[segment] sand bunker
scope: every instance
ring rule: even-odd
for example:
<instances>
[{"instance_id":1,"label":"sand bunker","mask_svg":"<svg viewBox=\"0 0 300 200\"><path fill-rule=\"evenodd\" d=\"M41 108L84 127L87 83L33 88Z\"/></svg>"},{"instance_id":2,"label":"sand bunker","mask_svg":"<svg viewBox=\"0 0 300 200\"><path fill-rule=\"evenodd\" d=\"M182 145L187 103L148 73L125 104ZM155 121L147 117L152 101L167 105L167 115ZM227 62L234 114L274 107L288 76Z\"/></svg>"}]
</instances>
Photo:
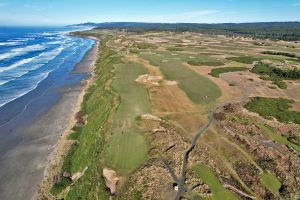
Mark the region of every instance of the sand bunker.
<instances>
[{"instance_id":1,"label":"sand bunker","mask_svg":"<svg viewBox=\"0 0 300 200\"><path fill-rule=\"evenodd\" d=\"M166 81L165 85L171 86L176 85L177 85L177 82L175 81Z\"/></svg>"},{"instance_id":2,"label":"sand bunker","mask_svg":"<svg viewBox=\"0 0 300 200\"><path fill-rule=\"evenodd\" d=\"M152 76L148 74L144 74L144 75L139 76L135 81L139 83L146 84L146 85L150 85L159 86L159 83L164 79L160 76Z\"/></svg>"},{"instance_id":3,"label":"sand bunker","mask_svg":"<svg viewBox=\"0 0 300 200\"><path fill-rule=\"evenodd\" d=\"M112 195L116 193L116 191L117 185L120 180L120 177L118 177L116 172L113 170L108 169L104 168L103 171L103 175L105 179L105 183L106 185L110 190L110 192Z\"/></svg>"},{"instance_id":4,"label":"sand bunker","mask_svg":"<svg viewBox=\"0 0 300 200\"><path fill-rule=\"evenodd\" d=\"M143 118L141 119L147 120L160 121L162 120L158 117L150 114L145 114L141 116Z\"/></svg>"}]
</instances>

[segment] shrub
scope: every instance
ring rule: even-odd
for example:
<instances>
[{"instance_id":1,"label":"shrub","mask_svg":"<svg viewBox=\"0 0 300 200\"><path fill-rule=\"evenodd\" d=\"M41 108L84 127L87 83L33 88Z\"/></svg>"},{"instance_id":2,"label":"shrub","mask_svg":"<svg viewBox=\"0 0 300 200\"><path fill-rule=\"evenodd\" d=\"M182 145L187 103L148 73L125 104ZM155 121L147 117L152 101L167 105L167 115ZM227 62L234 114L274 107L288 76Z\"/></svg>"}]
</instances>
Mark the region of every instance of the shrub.
<instances>
[{"instance_id":1,"label":"shrub","mask_svg":"<svg viewBox=\"0 0 300 200\"><path fill-rule=\"evenodd\" d=\"M257 97L253 97L249 103L245 105L245 108L252 112L256 112L257 113L261 116L267 119L274 118L276 118L278 121L287 123L289 122L293 122L297 124L300 124L300 112L294 111L289 109L293 106L291 104L295 102L292 100L281 98L275 98Z\"/></svg>"}]
</instances>

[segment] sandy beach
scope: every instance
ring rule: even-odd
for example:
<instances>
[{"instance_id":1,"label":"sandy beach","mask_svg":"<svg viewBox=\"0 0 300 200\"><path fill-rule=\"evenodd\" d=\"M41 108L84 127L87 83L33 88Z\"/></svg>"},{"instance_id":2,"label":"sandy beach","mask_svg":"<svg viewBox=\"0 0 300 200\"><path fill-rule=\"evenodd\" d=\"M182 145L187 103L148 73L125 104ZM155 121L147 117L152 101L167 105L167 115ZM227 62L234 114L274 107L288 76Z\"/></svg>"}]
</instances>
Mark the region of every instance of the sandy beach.
<instances>
[{"instance_id":1,"label":"sandy beach","mask_svg":"<svg viewBox=\"0 0 300 200\"><path fill-rule=\"evenodd\" d=\"M91 76L92 67L97 55L98 43L96 42L94 46L89 51L84 58L75 68L68 78L77 80L70 83L67 81L50 87L44 92L39 94L34 100L29 102L19 114L4 124L0 126L0 135L2 139L0 146L0 199L24 200L31 199L35 199L37 194L39 185L47 173L49 165L55 154L59 142L73 125L75 113L79 110L87 81ZM15 102L17 108L21 102ZM0 112L5 112L5 109Z\"/></svg>"}]
</instances>

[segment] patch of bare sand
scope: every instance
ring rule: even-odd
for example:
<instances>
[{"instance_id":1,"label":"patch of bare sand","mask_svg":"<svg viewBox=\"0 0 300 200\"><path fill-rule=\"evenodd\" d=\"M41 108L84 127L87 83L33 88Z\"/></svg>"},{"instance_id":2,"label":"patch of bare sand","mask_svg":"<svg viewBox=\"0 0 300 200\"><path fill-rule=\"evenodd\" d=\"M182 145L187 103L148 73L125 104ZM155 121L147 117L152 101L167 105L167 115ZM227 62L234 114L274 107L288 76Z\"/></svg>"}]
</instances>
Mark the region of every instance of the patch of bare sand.
<instances>
[{"instance_id":1,"label":"patch of bare sand","mask_svg":"<svg viewBox=\"0 0 300 200\"><path fill-rule=\"evenodd\" d=\"M283 89L275 88L277 89L272 89L270 88L275 86L269 81L265 81L259 78L258 75L254 74L250 72L229 72L231 73L226 73L221 75L221 79L229 83L233 83L236 87L243 91L245 95L254 96L261 96L273 98L277 98L280 97L294 100L295 102L294 107L296 110L300 110L300 83L296 82L288 83L288 87L287 89Z\"/></svg>"},{"instance_id":2,"label":"patch of bare sand","mask_svg":"<svg viewBox=\"0 0 300 200\"><path fill-rule=\"evenodd\" d=\"M117 189L117 186L118 182L122 179L116 175L118 174L113 170L105 168L103 170L103 176L105 179L105 183L106 185L110 190L111 195L114 195L116 193Z\"/></svg>"},{"instance_id":3,"label":"patch of bare sand","mask_svg":"<svg viewBox=\"0 0 300 200\"><path fill-rule=\"evenodd\" d=\"M149 85L159 86L161 81L164 79L160 76L152 76L148 74L143 74L145 75L140 75L135 81L142 84Z\"/></svg>"}]
</instances>

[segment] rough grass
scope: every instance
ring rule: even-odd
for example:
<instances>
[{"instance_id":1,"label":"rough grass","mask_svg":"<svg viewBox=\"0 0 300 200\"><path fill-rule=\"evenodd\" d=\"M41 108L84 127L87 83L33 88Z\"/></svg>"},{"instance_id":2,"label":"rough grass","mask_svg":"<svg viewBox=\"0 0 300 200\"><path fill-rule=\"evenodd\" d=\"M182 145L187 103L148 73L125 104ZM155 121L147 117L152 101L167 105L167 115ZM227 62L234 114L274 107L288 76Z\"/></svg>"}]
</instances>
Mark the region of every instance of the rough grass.
<instances>
[{"instance_id":1,"label":"rough grass","mask_svg":"<svg viewBox=\"0 0 300 200\"><path fill-rule=\"evenodd\" d=\"M293 122L297 124L300 124L300 112L295 111L291 110L292 106L291 104L295 102L292 100L281 98L275 98L257 97L253 97L249 103L245 105L245 108L252 112L256 112L257 113L261 116L268 119L275 118L279 121L284 123Z\"/></svg>"},{"instance_id":2,"label":"rough grass","mask_svg":"<svg viewBox=\"0 0 300 200\"><path fill-rule=\"evenodd\" d=\"M241 56L239 57L232 57L226 58L229 60L242 63L247 64L251 64L256 61L258 61L261 59L257 57L245 56Z\"/></svg>"},{"instance_id":3,"label":"rough grass","mask_svg":"<svg viewBox=\"0 0 300 200\"><path fill-rule=\"evenodd\" d=\"M187 95L193 102L198 104L205 103L209 103L215 100L221 96L221 91L216 84L207 78L203 76L198 74L192 70L177 61L173 60L166 63L162 63L159 68L167 80L174 80L178 82L179 86Z\"/></svg>"},{"instance_id":4,"label":"rough grass","mask_svg":"<svg viewBox=\"0 0 300 200\"><path fill-rule=\"evenodd\" d=\"M171 51L183 51L184 49L177 47L169 47L167 48L166 49L166 50Z\"/></svg>"},{"instance_id":5,"label":"rough grass","mask_svg":"<svg viewBox=\"0 0 300 200\"><path fill-rule=\"evenodd\" d=\"M113 125L111 130L112 136L108 142L105 154L105 164L114 169L123 175L127 175L140 165L145 161L148 147L148 143L146 139L139 130L136 124L136 118L141 115L147 113L151 113L151 106L146 88L141 84L140 84L135 81L140 75L148 73L143 66L135 63L129 63L127 64L122 64L117 66L115 71L116 77L113 83L113 87L120 97L120 104L114 117Z\"/></svg>"},{"instance_id":6,"label":"rough grass","mask_svg":"<svg viewBox=\"0 0 300 200\"><path fill-rule=\"evenodd\" d=\"M75 129L75 132L71 138L78 141L72 146L64 160L61 172L66 171L72 173L82 172L87 166L88 168L84 175L70 187L68 192L64 197L64 199L107 199L106 193L103 187L104 182L102 177L101 154L104 145L103 132L101 128L106 122L112 110L114 95L111 90L107 85L109 81L113 76L112 72L114 64L119 63L120 59L114 56L115 52L111 51L106 45L107 40L103 40L99 49L101 53L100 56L95 65L95 82L89 89L84 98L82 105L82 111L87 117L87 122L85 126L79 129ZM62 186L60 190L64 189ZM57 193L61 192L56 190Z\"/></svg>"},{"instance_id":7,"label":"rough grass","mask_svg":"<svg viewBox=\"0 0 300 200\"><path fill-rule=\"evenodd\" d=\"M158 47L153 44L149 43L136 43L135 46L139 49L157 49Z\"/></svg>"},{"instance_id":8,"label":"rough grass","mask_svg":"<svg viewBox=\"0 0 300 200\"><path fill-rule=\"evenodd\" d=\"M269 173L264 173L260 174L260 182L269 190L274 194L279 194L279 190L281 186L281 184L279 180L273 175Z\"/></svg>"},{"instance_id":9,"label":"rough grass","mask_svg":"<svg viewBox=\"0 0 300 200\"><path fill-rule=\"evenodd\" d=\"M198 164L194 166L193 169L202 181L204 181L208 185L211 190L213 194L212 199L215 200L221 200L219 199L228 200L232 200L237 199L233 193L223 187L215 175L209 168L209 167L203 164Z\"/></svg>"},{"instance_id":10,"label":"rough grass","mask_svg":"<svg viewBox=\"0 0 300 200\"><path fill-rule=\"evenodd\" d=\"M195 58L197 59L192 59L188 61L187 60L188 64L195 66L211 66L215 67L216 66L220 66L224 65L224 63L220 61L214 60L205 60L199 59Z\"/></svg>"},{"instance_id":11,"label":"rough grass","mask_svg":"<svg viewBox=\"0 0 300 200\"><path fill-rule=\"evenodd\" d=\"M223 67L221 68L216 68L212 69L210 73L209 74L214 77L218 78L220 74L229 72L244 71L248 70L248 68L244 67Z\"/></svg>"},{"instance_id":12,"label":"rough grass","mask_svg":"<svg viewBox=\"0 0 300 200\"><path fill-rule=\"evenodd\" d=\"M272 139L277 142L281 144L286 145L293 149L300 155L300 146L299 146L296 144L292 142L291 142L286 138L277 133L270 127L259 123L255 123L256 125L257 126L262 130L268 134L269 134Z\"/></svg>"}]
</instances>

